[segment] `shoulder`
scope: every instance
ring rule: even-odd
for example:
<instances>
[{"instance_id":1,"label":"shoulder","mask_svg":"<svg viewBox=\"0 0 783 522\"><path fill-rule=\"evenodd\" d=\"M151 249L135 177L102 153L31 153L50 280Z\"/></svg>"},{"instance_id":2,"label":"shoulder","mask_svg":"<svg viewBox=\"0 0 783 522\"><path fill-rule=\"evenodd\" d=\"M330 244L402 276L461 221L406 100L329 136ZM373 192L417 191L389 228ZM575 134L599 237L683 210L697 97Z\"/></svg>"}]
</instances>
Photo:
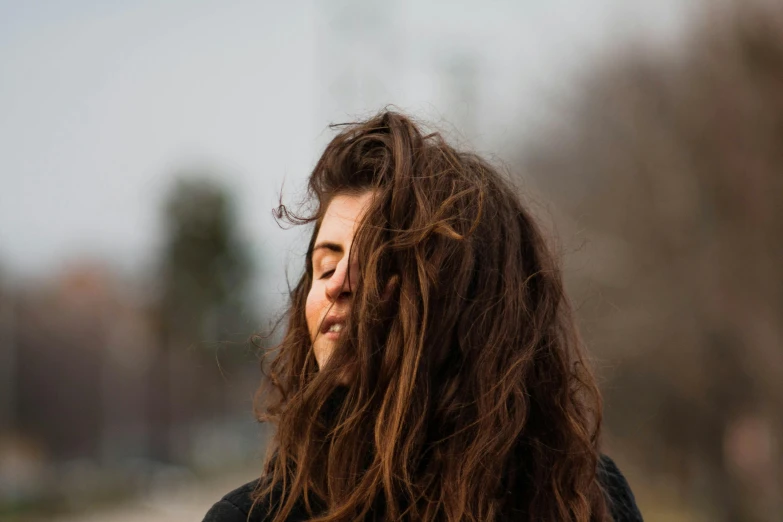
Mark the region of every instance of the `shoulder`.
<instances>
[{"instance_id":1,"label":"shoulder","mask_svg":"<svg viewBox=\"0 0 783 522\"><path fill-rule=\"evenodd\" d=\"M270 496L262 499L254 505L253 494L258 487L261 479L256 479L228 493L212 506L201 522L268 522L272 520L270 505L279 505L282 495L281 487L274 487ZM297 502L285 520L292 522L298 522L309 520L310 516L302 503Z\"/></svg>"},{"instance_id":2,"label":"shoulder","mask_svg":"<svg viewBox=\"0 0 783 522\"><path fill-rule=\"evenodd\" d=\"M205 516L202 522L261 522L266 519L265 514L259 509L253 509L253 517L249 519L249 515L253 501L251 497L258 484L259 480L254 480L237 488L223 496L219 501L214 504Z\"/></svg>"},{"instance_id":3,"label":"shoulder","mask_svg":"<svg viewBox=\"0 0 783 522\"><path fill-rule=\"evenodd\" d=\"M614 522L643 522L642 517L629 484L612 459L605 455L601 455L598 468L598 479L605 491ZM254 480L237 488L223 496L207 513L202 522L266 522L269 514L263 506L257 505L250 515L253 502L251 497L258 485L259 480Z\"/></svg>"},{"instance_id":4,"label":"shoulder","mask_svg":"<svg viewBox=\"0 0 783 522\"><path fill-rule=\"evenodd\" d=\"M605 455L601 455L598 468L598 479L604 489L612 516L615 522L642 522L642 517L629 484L612 459Z\"/></svg>"}]
</instances>

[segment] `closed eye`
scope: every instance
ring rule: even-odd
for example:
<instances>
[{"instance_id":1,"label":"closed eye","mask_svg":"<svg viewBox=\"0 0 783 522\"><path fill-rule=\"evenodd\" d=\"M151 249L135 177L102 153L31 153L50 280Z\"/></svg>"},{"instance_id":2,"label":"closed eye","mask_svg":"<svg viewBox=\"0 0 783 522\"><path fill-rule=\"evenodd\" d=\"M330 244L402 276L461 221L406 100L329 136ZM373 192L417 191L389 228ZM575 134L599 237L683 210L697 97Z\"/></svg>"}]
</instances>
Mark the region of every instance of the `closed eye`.
<instances>
[{"instance_id":1,"label":"closed eye","mask_svg":"<svg viewBox=\"0 0 783 522\"><path fill-rule=\"evenodd\" d=\"M328 279L333 274L335 270L333 269L322 273L319 279Z\"/></svg>"}]
</instances>

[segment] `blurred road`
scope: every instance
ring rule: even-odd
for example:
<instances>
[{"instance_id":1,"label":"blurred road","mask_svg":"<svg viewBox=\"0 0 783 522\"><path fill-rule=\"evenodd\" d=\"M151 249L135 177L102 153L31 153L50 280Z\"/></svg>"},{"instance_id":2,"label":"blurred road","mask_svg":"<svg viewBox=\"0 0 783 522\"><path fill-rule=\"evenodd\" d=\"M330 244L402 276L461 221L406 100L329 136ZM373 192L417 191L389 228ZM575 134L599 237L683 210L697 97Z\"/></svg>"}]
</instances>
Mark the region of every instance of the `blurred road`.
<instances>
[{"instance_id":1,"label":"blurred road","mask_svg":"<svg viewBox=\"0 0 783 522\"><path fill-rule=\"evenodd\" d=\"M53 519L53 522L200 522L209 508L227 492L255 478L253 470L246 470L199 483L185 484L174 489L160 492L153 496L137 499L113 508L97 510L93 513L67 516Z\"/></svg>"}]
</instances>

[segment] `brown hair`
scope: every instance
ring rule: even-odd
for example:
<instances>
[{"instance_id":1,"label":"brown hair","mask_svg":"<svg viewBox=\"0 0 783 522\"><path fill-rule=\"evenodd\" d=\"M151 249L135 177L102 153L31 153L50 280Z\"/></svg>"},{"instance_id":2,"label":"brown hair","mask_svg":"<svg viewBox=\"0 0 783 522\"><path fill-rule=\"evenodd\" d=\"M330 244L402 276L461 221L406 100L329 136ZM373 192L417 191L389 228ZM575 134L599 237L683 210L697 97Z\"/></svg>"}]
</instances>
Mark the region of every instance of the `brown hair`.
<instances>
[{"instance_id":1,"label":"brown hair","mask_svg":"<svg viewBox=\"0 0 783 522\"><path fill-rule=\"evenodd\" d=\"M267 502L275 521L282 522L300 502L318 521L381 520L462 521L525 520L598 521L609 517L596 475L602 400L587 368L557 264L533 218L522 205L512 186L488 163L476 155L455 150L438 133L424 134L410 118L394 112L383 112L364 122L347 124L325 149L309 180L309 192L317 206L313 214L301 217L280 206L277 215L295 223L315 223L303 275L291 292L287 331L266 371L269 378L258 394L260 417L277 425L264 479L255 495L256 504ZM336 194L376 192L356 235L350 254L359 266L358 283L352 291L350 316L340 342L325 368L317 369L303 309L312 280L311 250L327 205Z\"/></svg>"}]
</instances>

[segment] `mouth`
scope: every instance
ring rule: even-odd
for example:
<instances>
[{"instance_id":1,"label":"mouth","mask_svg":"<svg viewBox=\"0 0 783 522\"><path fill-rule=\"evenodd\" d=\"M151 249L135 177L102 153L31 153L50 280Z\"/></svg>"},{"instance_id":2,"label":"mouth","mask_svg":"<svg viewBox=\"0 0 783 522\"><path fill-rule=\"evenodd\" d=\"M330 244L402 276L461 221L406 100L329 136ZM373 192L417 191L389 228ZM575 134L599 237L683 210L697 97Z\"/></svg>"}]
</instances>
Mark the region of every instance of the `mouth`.
<instances>
[{"instance_id":1,"label":"mouth","mask_svg":"<svg viewBox=\"0 0 783 522\"><path fill-rule=\"evenodd\" d=\"M320 330L321 334L328 339L334 340L338 339L345 326L346 320L345 316L329 316L323 320Z\"/></svg>"}]
</instances>

